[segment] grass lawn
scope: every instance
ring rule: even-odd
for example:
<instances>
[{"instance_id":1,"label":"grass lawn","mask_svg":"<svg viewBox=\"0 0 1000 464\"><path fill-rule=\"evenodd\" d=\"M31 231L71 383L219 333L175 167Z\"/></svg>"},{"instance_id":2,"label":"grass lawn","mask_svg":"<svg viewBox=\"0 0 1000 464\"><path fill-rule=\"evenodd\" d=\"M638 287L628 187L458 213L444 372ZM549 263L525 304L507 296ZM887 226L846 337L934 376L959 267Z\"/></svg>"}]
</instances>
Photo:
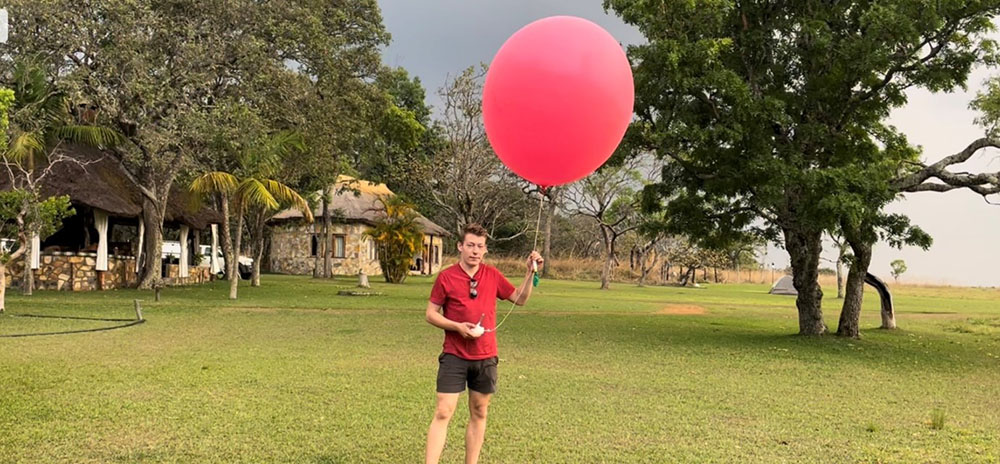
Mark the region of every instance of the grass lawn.
<instances>
[{"instance_id":1,"label":"grass lawn","mask_svg":"<svg viewBox=\"0 0 1000 464\"><path fill-rule=\"evenodd\" d=\"M874 291L865 303L862 340L798 337L794 298L767 295L764 285L718 285L702 289L642 288L619 283L609 291L598 291L596 283L543 280L526 308L518 308L500 330L500 384L491 409L482 463L839 462L1000 462L1000 290L899 287L896 296L899 331L880 331ZM157 304L148 292L38 293L30 298L8 295L8 312L129 318L133 299L141 297L148 323L120 330L72 335L0 339L0 462L180 462L422 463L426 429L433 410L435 372L443 335L422 320L431 279L414 277L401 286L374 284L384 297L344 297L335 292L351 286L353 279L325 281L296 277L264 276L262 288L241 288L241 300L228 302L226 283L165 291ZM100 327L116 323L19 318L0 315L0 334ZM463 401L452 423L443 462L461 462L467 411ZM827 324L835 330L840 302L826 299Z\"/></svg>"}]
</instances>

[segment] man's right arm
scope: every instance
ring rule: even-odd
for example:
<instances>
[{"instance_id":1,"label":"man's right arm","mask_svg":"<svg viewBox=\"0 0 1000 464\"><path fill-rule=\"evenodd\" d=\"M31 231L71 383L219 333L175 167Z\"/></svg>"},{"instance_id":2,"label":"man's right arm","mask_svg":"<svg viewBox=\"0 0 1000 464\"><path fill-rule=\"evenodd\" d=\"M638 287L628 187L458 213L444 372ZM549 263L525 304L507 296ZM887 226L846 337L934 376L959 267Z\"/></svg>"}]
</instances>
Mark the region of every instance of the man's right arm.
<instances>
[{"instance_id":1,"label":"man's right arm","mask_svg":"<svg viewBox=\"0 0 1000 464\"><path fill-rule=\"evenodd\" d=\"M476 325L469 323L460 323L446 318L441 312L442 307L430 301L429 300L426 311L426 320L430 324L447 331L454 331L458 332L465 338L474 338L470 331Z\"/></svg>"}]
</instances>

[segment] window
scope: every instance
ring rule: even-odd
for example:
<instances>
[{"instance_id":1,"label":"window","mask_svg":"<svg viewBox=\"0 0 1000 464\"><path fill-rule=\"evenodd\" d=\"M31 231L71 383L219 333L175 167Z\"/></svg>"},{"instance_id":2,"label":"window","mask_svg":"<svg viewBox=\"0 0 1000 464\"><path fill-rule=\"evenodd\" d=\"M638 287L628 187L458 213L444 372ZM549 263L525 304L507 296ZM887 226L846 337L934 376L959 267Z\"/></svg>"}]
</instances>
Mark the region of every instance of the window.
<instances>
[{"instance_id":1,"label":"window","mask_svg":"<svg viewBox=\"0 0 1000 464\"><path fill-rule=\"evenodd\" d=\"M345 235L335 235L333 239L333 258L345 258L346 256Z\"/></svg>"},{"instance_id":2,"label":"window","mask_svg":"<svg viewBox=\"0 0 1000 464\"><path fill-rule=\"evenodd\" d=\"M317 235L318 234L312 234L311 241L311 256L315 257L318 256L319 252L319 239Z\"/></svg>"},{"instance_id":3,"label":"window","mask_svg":"<svg viewBox=\"0 0 1000 464\"><path fill-rule=\"evenodd\" d=\"M377 248L375 243L373 239L369 238L367 241L368 245L368 257L371 262L377 260Z\"/></svg>"},{"instance_id":4,"label":"window","mask_svg":"<svg viewBox=\"0 0 1000 464\"><path fill-rule=\"evenodd\" d=\"M434 250L433 255L434 253L434 264L436 265L440 264L440 257L441 259L440 251L440 247L436 244L433 248Z\"/></svg>"}]
</instances>

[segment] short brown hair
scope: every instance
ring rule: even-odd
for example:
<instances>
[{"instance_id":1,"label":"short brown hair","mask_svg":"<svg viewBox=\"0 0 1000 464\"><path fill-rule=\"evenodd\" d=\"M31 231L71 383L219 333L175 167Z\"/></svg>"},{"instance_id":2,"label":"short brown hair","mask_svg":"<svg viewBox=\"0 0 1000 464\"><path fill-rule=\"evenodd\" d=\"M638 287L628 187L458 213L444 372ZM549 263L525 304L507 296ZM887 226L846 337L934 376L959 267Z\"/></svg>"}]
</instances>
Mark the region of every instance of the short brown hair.
<instances>
[{"instance_id":1,"label":"short brown hair","mask_svg":"<svg viewBox=\"0 0 1000 464\"><path fill-rule=\"evenodd\" d=\"M479 237L487 237L488 233L484 227L478 224L474 223L470 223L465 226L463 230L462 237L462 243L464 243L466 239L467 235L472 234Z\"/></svg>"}]
</instances>

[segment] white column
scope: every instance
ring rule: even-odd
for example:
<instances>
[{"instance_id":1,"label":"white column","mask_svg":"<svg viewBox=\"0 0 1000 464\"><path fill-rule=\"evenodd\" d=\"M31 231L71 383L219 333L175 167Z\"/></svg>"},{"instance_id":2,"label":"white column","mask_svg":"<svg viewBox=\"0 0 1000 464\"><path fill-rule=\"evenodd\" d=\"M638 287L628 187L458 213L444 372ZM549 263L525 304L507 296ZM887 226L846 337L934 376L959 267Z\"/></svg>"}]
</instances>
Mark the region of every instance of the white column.
<instances>
[{"instance_id":1,"label":"white column","mask_svg":"<svg viewBox=\"0 0 1000 464\"><path fill-rule=\"evenodd\" d=\"M212 242L211 245L211 274L218 274L221 270L221 266L218 259L218 224L212 224L211 227Z\"/></svg>"},{"instance_id":2,"label":"white column","mask_svg":"<svg viewBox=\"0 0 1000 464\"><path fill-rule=\"evenodd\" d=\"M144 220L140 212L140 216L138 218L138 245L135 262L135 271L137 274L141 272L140 263L143 251L144 242Z\"/></svg>"},{"instance_id":3,"label":"white column","mask_svg":"<svg viewBox=\"0 0 1000 464\"><path fill-rule=\"evenodd\" d=\"M108 271L108 241L107 237L108 227L108 216L106 212L96 208L94 211L95 226L98 232L99 238L97 253L96 265L95 269L98 271Z\"/></svg>"},{"instance_id":4,"label":"white column","mask_svg":"<svg viewBox=\"0 0 1000 464\"><path fill-rule=\"evenodd\" d=\"M30 253L30 261L31 269L39 269L40 265L40 238L37 232L33 233L31 238Z\"/></svg>"},{"instance_id":5,"label":"white column","mask_svg":"<svg viewBox=\"0 0 1000 464\"><path fill-rule=\"evenodd\" d=\"M188 277L188 246L187 242L189 231L189 227L186 225L180 225L180 250L179 273L179 277Z\"/></svg>"},{"instance_id":6,"label":"white column","mask_svg":"<svg viewBox=\"0 0 1000 464\"><path fill-rule=\"evenodd\" d=\"M9 29L9 17L8 12L6 8L0 8L0 43L5 43L8 41Z\"/></svg>"}]
</instances>

